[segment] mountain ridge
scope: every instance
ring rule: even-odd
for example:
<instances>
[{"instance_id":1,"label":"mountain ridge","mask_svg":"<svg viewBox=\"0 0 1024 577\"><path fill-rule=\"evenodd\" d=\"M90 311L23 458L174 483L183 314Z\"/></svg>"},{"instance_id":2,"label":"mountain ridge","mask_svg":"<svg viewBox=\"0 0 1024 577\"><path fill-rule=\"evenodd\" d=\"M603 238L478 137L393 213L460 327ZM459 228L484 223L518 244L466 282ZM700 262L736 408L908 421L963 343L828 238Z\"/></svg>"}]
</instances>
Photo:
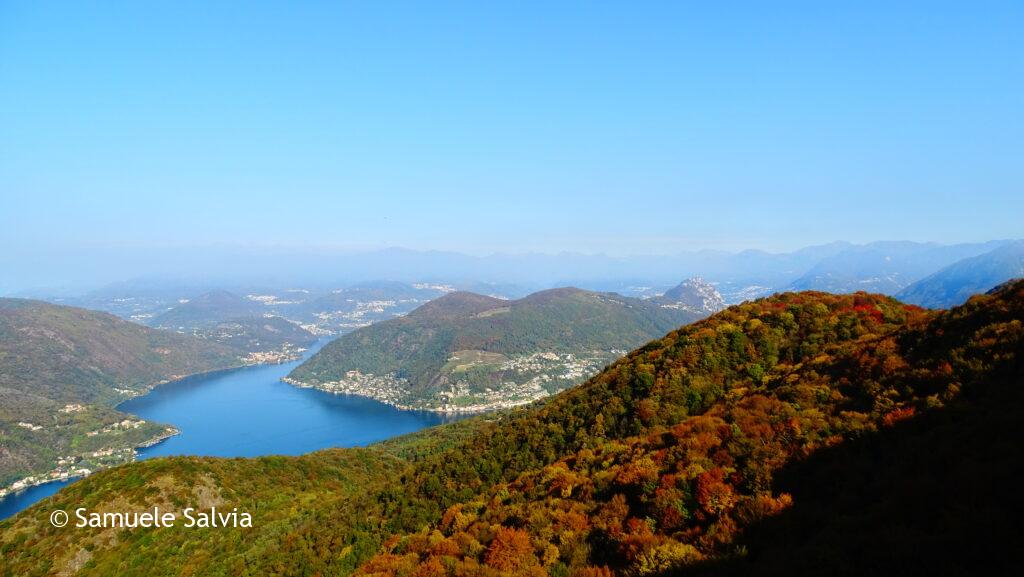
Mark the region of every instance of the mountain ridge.
<instances>
[{"instance_id":1,"label":"mountain ridge","mask_svg":"<svg viewBox=\"0 0 1024 577\"><path fill-rule=\"evenodd\" d=\"M961 304L974 294L983 293L1006 282L1011 279L1024 277L1024 241L1017 241L1006 244L986 253L958 261L916 282L900 291L896 296L902 300L930 308L946 308Z\"/></svg>"},{"instance_id":2,"label":"mountain ridge","mask_svg":"<svg viewBox=\"0 0 1024 577\"><path fill-rule=\"evenodd\" d=\"M546 396L582 380L624 352L656 335L702 316L689 311L667 308L656 302L566 287L537 292L515 300L504 300L468 292L453 292L422 305L405 316L373 325L339 337L287 376L290 383L367 396L405 408L430 409L446 411L477 411L511 406Z\"/></svg>"}]
</instances>

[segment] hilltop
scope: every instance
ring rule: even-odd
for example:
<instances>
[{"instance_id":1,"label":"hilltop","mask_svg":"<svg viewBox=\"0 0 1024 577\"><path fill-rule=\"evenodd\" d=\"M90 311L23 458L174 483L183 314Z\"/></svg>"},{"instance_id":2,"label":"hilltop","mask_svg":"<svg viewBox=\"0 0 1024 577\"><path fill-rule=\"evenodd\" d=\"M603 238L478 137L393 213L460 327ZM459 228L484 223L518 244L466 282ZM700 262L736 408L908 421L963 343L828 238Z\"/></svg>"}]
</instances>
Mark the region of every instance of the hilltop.
<instances>
[{"instance_id":1,"label":"hilltop","mask_svg":"<svg viewBox=\"0 0 1024 577\"><path fill-rule=\"evenodd\" d=\"M739 305L653 340L579 386L531 406L435 428L364 449L322 452L298 458L153 460L101 473L0 524L0 547L9 573L28 576L57 574L143 576L194 574L273 575L591 575L910 575L1009 574L1022 543L1017 513L1024 505L1017 487L1024 443L1018 420L1023 406L1024 282L1015 282L949 311L929 311L876 294L787 293ZM56 529L47 522L50 509L80 506L99 509L126 502L138 508L179 502L256 510L253 530L137 529L131 531Z\"/></svg>"},{"instance_id":2,"label":"hilltop","mask_svg":"<svg viewBox=\"0 0 1024 577\"><path fill-rule=\"evenodd\" d=\"M151 329L123 320L110 314L28 300L0 298L0 413L0 489L16 479L53 470L68 456L74 459L60 468L92 468L124 457L122 450L168 433L165 426L142 422L112 408L121 401L145 392L157 384L186 375L241 365L241 351L179 334ZM115 448L118 455L89 455Z\"/></svg>"},{"instance_id":3,"label":"hilltop","mask_svg":"<svg viewBox=\"0 0 1024 577\"><path fill-rule=\"evenodd\" d=\"M289 382L340 392L361 394L403 407L445 410L490 410L530 402L579 383L632 348L675 327L706 315L663 303L571 288L560 288L538 292L517 300L505 300L468 292L452 292L418 307L406 316L368 326L338 338L294 370L288 377Z\"/></svg>"}]
</instances>

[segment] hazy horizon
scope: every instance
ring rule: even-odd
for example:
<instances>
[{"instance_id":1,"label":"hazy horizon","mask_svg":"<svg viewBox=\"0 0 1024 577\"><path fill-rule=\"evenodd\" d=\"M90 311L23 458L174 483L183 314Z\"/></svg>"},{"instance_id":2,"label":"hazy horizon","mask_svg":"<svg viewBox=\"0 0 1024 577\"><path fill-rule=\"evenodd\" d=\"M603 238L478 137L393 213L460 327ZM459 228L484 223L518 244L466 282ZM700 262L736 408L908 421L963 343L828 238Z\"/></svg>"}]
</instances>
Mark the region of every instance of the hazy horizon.
<instances>
[{"instance_id":1,"label":"hazy horizon","mask_svg":"<svg viewBox=\"0 0 1024 577\"><path fill-rule=\"evenodd\" d=\"M932 240L949 243L1022 237L1024 169L1024 66L1020 3L786 3L767 5L508 5L372 3L248 4L245 10L206 2L70 4L14 1L0 4L0 242L10 260L48 268L111 247L153 248L226 246L378 247L395 246L485 254L499 252L646 254L706 249L787 251L840 238L859 243L882 239Z\"/></svg>"},{"instance_id":2,"label":"hazy horizon","mask_svg":"<svg viewBox=\"0 0 1024 577\"><path fill-rule=\"evenodd\" d=\"M324 279L369 275L329 270L336 255L398 247L484 256L494 254L670 255L703 250L786 252L843 239L858 244L890 238L955 243L1024 237L1024 107L1024 41L1017 28L1024 10L1020 3L807 3L686 5L682 3L482 6L469 3L247 4L245 9L205 2L69 4L13 1L0 5L0 294L40 286L93 286L148 274L241 276L314 274L320 254Z\"/></svg>"},{"instance_id":3,"label":"hazy horizon","mask_svg":"<svg viewBox=\"0 0 1024 577\"><path fill-rule=\"evenodd\" d=\"M508 283L537 288L576 283L624 283L631 280L673 284L686 277L721 274L736 276L735 265L724 264L748 254L775 257L834 250L973 246L982 247L1017 241L1021 239L989 239L975 243L943 243L934 241L882 240L862 244L839 240L776 252L751 246L740 250L700 249L655 253L612 254L600 252L561 251L497 252L476 253L394 246L377 248L277 245L260 246L222 243L217 245L146 247L123 245L102 250L86 246L34 255L34 259L20 260L13 253L0 254L0 266L6 273L0 280L0 296L60 294L75 295L121 283L158 281L170 285L179 284L210 287L267 285L282 288L288 285L334 287L369 281L414 281ZM518 270L526 265L532 270Z\"/></svg>"}]
</instances>

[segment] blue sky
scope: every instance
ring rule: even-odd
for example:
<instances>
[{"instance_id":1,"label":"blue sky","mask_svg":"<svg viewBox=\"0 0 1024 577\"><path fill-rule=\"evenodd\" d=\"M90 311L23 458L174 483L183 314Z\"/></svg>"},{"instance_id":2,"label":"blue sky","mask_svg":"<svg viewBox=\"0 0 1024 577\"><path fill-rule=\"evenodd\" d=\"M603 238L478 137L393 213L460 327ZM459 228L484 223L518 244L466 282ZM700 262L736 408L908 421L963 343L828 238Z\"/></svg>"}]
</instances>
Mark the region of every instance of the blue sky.
<instances>
[{"instance_id":1,"label":"blue sky","mask_svg":"<svg viewBox=\"0 0 1024 577\"><path fill-rule=\"evenodd\" d=\"M5 2L0 5L0 233L8 261L85 247L247 245L359 248L398 246L466 251L656 253L705 248L783 250L833 240L911 239L950 242L1021 236L1024 196L1024 2L672 2L664 3L218 2Z\"/></svg>"}]
</instances>

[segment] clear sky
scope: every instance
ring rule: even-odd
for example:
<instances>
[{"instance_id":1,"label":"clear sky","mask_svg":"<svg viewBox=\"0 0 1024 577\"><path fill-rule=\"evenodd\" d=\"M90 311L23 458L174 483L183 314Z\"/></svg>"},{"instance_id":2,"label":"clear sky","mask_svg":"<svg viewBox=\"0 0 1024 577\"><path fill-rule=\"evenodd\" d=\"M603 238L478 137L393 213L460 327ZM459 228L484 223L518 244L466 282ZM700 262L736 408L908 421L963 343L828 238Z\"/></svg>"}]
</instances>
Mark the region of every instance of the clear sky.
<instances>
[{"instance_id":1,"label":"clear sky","mask_svg":"<svg viewBox=\"0 0 1024 577\"><path fill-rule=\"evenodd\" d=\"M237 244L356 247L398 246L466 251L655 253L706 248L783 250L833 240L911 239L950 242L1024 236L1024 2L1004 2L514 2L141 2L2 2L0 6L0 239L9 260L75 247Z\"/></svg>"}]
</instances>

